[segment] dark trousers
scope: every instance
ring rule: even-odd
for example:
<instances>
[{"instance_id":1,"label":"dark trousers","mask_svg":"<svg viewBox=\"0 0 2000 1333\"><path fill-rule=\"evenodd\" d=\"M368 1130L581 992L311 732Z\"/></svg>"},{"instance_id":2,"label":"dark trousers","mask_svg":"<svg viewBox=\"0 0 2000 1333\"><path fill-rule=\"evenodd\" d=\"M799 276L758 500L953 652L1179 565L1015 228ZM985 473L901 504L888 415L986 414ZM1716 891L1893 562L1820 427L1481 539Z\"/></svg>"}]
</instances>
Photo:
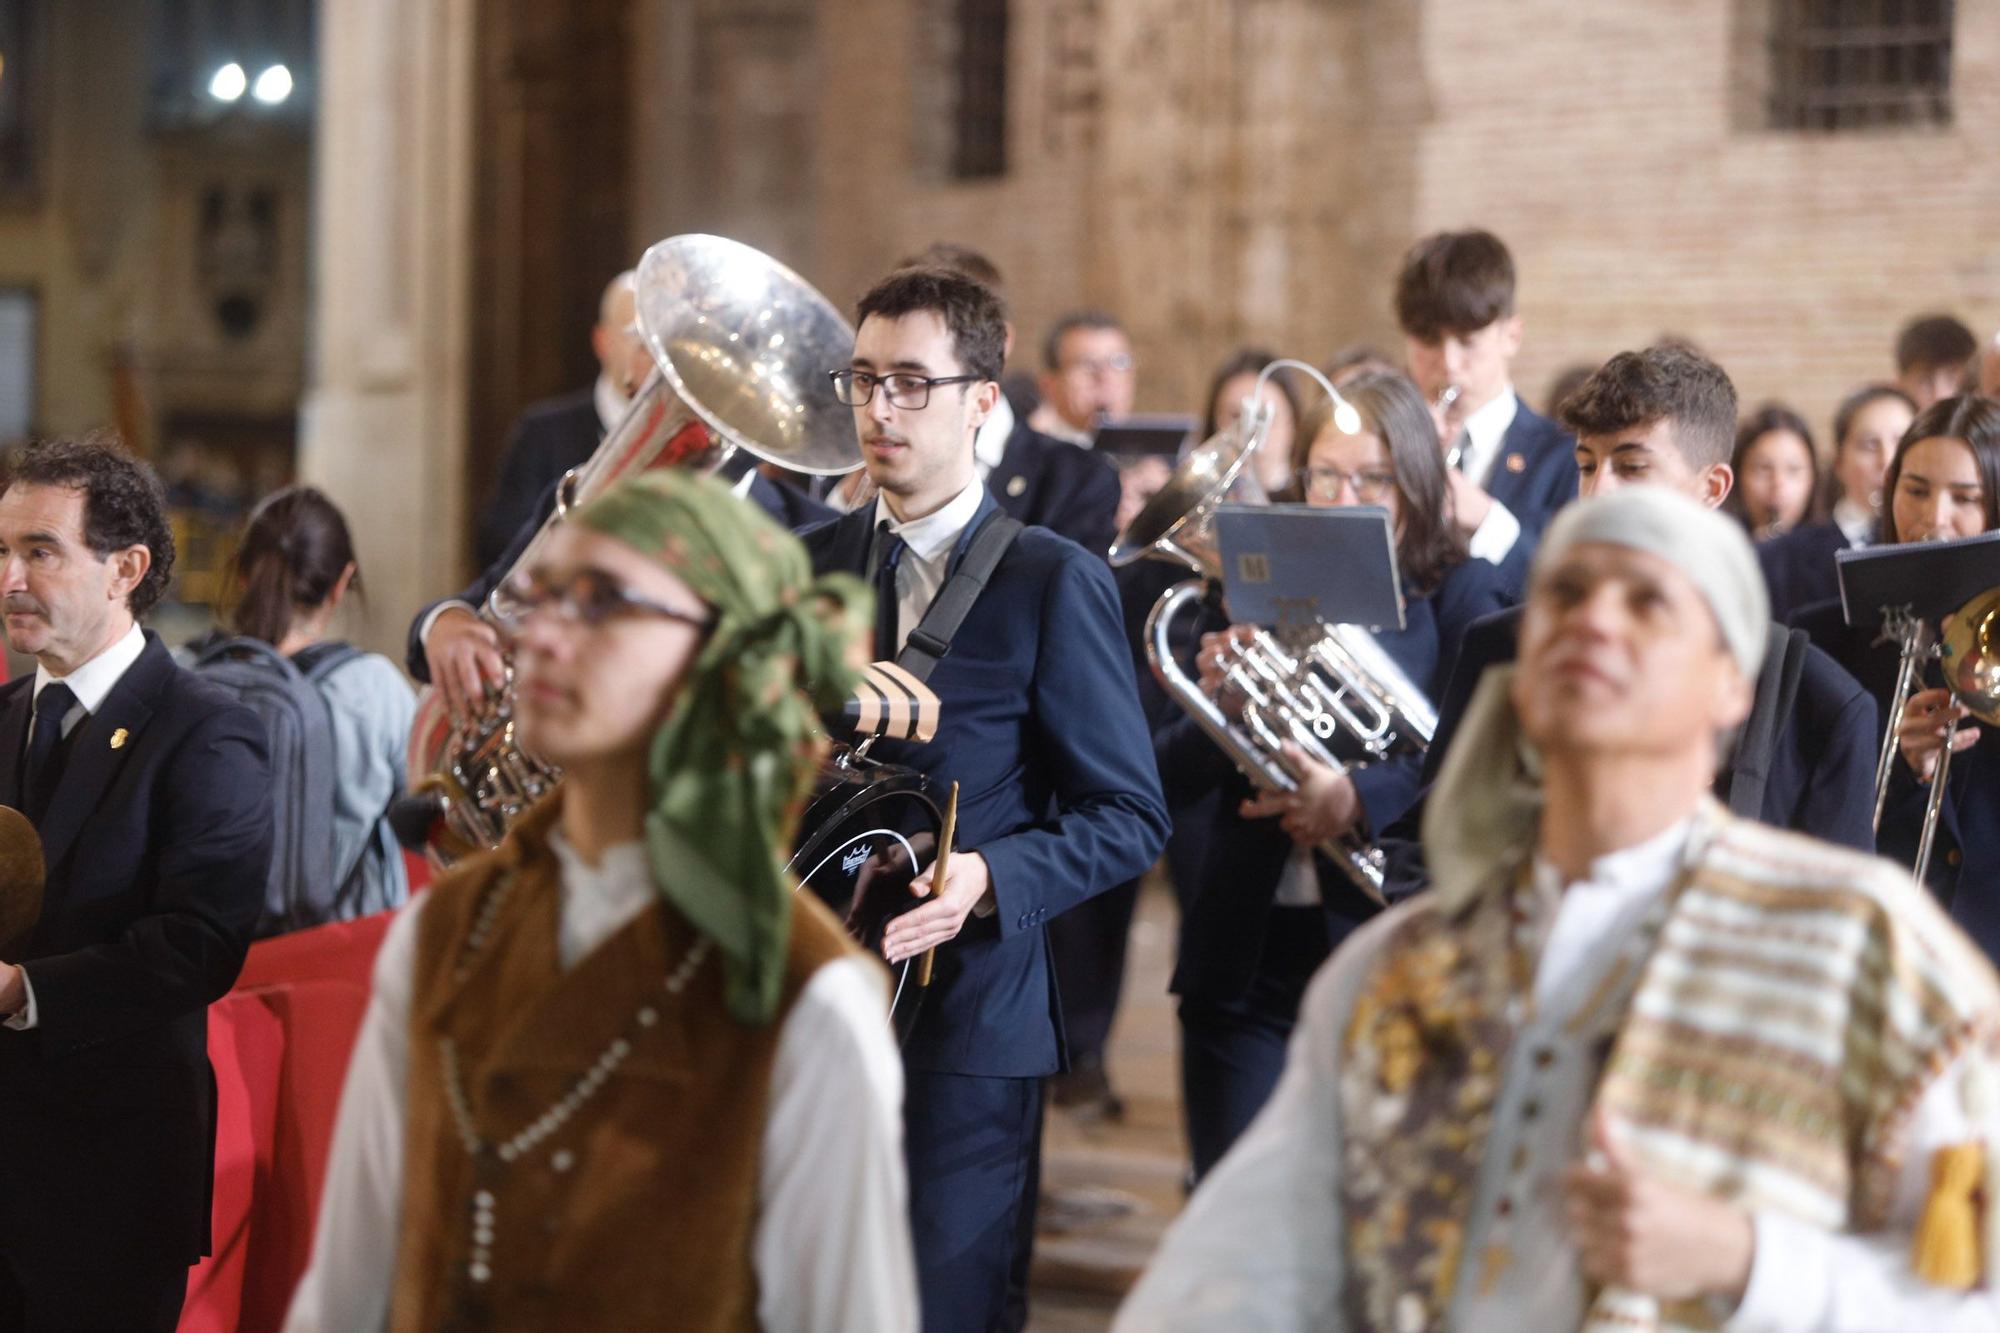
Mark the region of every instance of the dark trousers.
<instances>
[{"instance_id":1,"label":"dark trousers","mask_svg":"<svg viewBox=\"0 0 2000 1333\"><path fill-rule=\"evenodd\" d=\"M14 1257L0 1252L0 1333L83 1333L100 1330L128 1333L172 1333L179 1323L190 1269L184 1262L104 1265L51 1271L39 1269L24 1275Z\"/></svg>"},{"instance_id":2,"label":"dark trousers","mask_svg":"<svg viewBox=\"0 0 2000 1333\"><path fill-rule=\"evenodd\" d=\"M1113 1023L1122 989L1128 943L1139 885L1137 879L1092 897L1051 919L1047 928L1061 1002L1069 1056L1072 1068L1102 1066L1104 1047Z\"/></svg>"},{"instance_id":3,"label":"dark trousers","mask_svg":"<svg viewBox=\"0 0 2000 1333\"><path fill-rule=\"evenodd\" d=\"M931 1073L913 1070L906 1072L905 1131L913 1237L924 1333L1019 1333L1026 1323L1028 1275L1039 1181L1043 1080Z\"/></svg>"},{"instance_id":4,"label":"dark trousers","mask_svg":"<svg viewBox=\"0 0 2000 1333\"><path fill-rule=\"evenodd\" d=\"M1283 1069L1286 1051L1308 980L1331 951L1325 911L1316 907L1273 907L1265 944L1252 980L1242 996L1225 1000L1187 994L1180 1001L1183 1101L1194 1174L1199 1181L1218 1162L1267 1102Z\"/></svg>"}]
</instances>

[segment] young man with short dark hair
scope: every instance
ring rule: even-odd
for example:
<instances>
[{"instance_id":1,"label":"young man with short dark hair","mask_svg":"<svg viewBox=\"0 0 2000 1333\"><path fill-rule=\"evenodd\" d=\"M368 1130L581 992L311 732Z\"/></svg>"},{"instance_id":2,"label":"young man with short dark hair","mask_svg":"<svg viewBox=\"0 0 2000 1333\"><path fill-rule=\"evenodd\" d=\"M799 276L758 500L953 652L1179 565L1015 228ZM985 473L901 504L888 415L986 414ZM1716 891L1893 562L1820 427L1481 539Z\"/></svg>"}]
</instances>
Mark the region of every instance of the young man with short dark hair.
<instances>
[{"instance_id":1,"label":"young man with short dark hair","mask_svg":"<svg viewBox=\"0 0 2000 1333\"><path fill-rule=\"evenodd\" d=\"M1717 793L1735 812L1861 850L1872 850L1873 777L1879 734L1874 700L1830 656L1774 623L1768 627L1772 642L1752 709L1761 724L1745 728L1715 781ZM1736 393L1723 368L1683 343L1667 343L1615 355L1565 401L1562 425L1576 432L1575 455L1584 499L1644 484L1680 491L1710 508L1719 507L1731 489ZM1438 721L1424 764L1425 795L1383 837L1390 854L1392 896L1408 896L1428 880L1415 846L1425 807L1475 690L1488 669L1514 660L1522 611L1516 608L1477 620L1464 636L1457 665L1438 703Z\"/></svg>"},{"instance_id":2,"label":"young man with short dark hair","mask_svg":"<svg viewBox=\"0 0 2000 1333\"><path fill-rule=\"evenodd\" d=\"M1568 438L1516 394L1511 379L1511 363L1520 346L1523 325L1515 305L1515 269L1511 255L1499 238L1484 230L1438 233L1417 242L1406 255L1395 286L1395 311L1404 336L1410 374L1439 417L1441 443L1454 465L1448 470L1455 518L1473 553L1499 566L1518 588L1536 537L1553 513L1575 496L1575 475Z\"/></svg>"},{"instance_id":3,"label":"young man with short dark hair","mask_svg":"<svg viewBox=\"0 0 2000 1333\"><path fill-rule=\"evenodd\" d=\"M905 1135L924 1327L928 1333L989 1333L1022 1328L1039 1164L1042 1080L1063 1066L1062 1020L1046 938L1049 919L1143 872L1165 843L1167 820L1112 579L1103 559L1044 529L1026 527L1005 548L928 680L942 707L938 732L930 744L879 741L870 754L960 786L957 848L943 886L921 876L914 887L930 900L892 922L883 945L892 962L937 948L933 985L904 1051L907 1079ZM997 402L1005 326L1003 309L987 287L948 269L899 269L861 298L853 358L834 373L836 391L851 406L876 502L803 535L816 569L872 576L878 587L878 658L896 657L991 523L1006 521L974 470L974 436Z\"/></svg>"},{"instance_id":4,"label":"young man with short dark hair","mask_svg":"<svg viewBox=\"0 0 2000 1333\"><path fill-rule=\"evenodd\" d=\"M1899 333L1895 347L1897 385L1909 394L1919 412L1938 400L1965 392L1974 372L1974 359L1979 351L1977 339L1961 321L1947 314L1931 314L1912 319Z\"/></svg>"}]
</instances>

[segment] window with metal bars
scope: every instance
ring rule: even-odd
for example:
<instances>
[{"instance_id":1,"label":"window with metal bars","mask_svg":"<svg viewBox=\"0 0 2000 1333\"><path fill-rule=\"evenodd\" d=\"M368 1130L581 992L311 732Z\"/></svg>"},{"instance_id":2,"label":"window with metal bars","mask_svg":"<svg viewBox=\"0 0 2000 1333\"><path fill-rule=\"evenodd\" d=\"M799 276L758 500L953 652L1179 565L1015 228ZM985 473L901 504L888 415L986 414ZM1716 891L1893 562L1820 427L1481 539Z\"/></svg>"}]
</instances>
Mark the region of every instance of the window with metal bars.
<instances>
[{"instance_id":1,"label":"window with metal bars","mask_svg":"<svg viewBox=\"0 0 2000 1333\"><path fill-rule=\"evenodd\" d=\"M956 94L951 174L959 180L1004 176L1007 166L1007 72L1008 0L957 0Z\"/></svg>"},{"instance_id":2,"label":"window with metal bars","mask_svg":"<svg viewBox=\"0 0 2000 1333\"><path fill-rule=\"evenodd\" d=\"M1954 0L1771 0L1769 124L1774 128L1819 131L1949 124L1952 118L1951 85Z\"/></svg>"}]
</instances>

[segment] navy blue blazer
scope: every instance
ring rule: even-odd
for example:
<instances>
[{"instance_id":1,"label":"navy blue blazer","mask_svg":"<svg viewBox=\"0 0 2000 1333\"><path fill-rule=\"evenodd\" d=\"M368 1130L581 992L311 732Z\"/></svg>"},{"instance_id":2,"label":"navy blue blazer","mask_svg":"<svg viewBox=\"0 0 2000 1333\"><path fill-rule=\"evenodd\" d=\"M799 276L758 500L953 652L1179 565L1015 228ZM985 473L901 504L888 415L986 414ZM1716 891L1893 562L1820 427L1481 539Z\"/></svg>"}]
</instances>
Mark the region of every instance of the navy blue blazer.
<instances>
[{"instance_id":1,"label":"navy blue blazer","mask_svg":"<svg viewBox=\"0 0 2000 1333\"><path fill-rule=\"evenodd\" d=\"M477 524L475 557L482 566L493 564L539 508L541 494L571 468L582 465L594 452L604 433L595 405L594 390L589 389L533 403L517 418L510 432L488 502Z\"/></svg>"},{"instance_id":2,"label":"navy blue blazer","mask_svg":"<svg viewBox=\"0 0 2000 1333\"><path fill-rule=\"evenodd\" d=\"M554 508L560 473L542 489L527 517L514 532L504 549L466 588L421 607L409 626L406 643L406 668L415 680L426 684L430 682L428 662L420 634L426 620L436 607L448 601L460 601L476 608L483 607L491 592L505 579ZM758 473L753 478L746 497L788 530L796 531L825 522L837 512L793 486L777 483ZM742 464L748 455L740 455L734 462Z\"/></svg>"},{"instance_id":3,"label":"navy blue blazer","mask_svg":"<svg viewBox=\"0 0 2000 1333\"><path fill-rule=\"evenodd\" d=\"M1875 701L1838 663L1816 645L1808 645L1791 716L1779 724L1759 818L1764 822L1865 851L1872 850L1873 777L1878 738ZM1439 724L1423 766L1423 792L1382 841L1390 857L1391 898L1405 897L1428 884L1419 844L1424 800L1486 668L1515 660L1521 607L1479 620L1465 635L1456 667L1439 701ZM1714 792L1726 801L1734 764L1719 772ZM1767 655L1765 671L1778 670L1776 655Z\"/></svg>"},{"instance_id":4,"label":"navy blue blazer","mask_svg":"<svg viewBox=\"0 0 2000 1333\"><path fill-rule=\"evenodd\" d=\"M1755 551L1768 588L1773 619L1788 623L1792 614L1806 607L1840 598L1835 555L1852 545L1838 524L1829 521L1802 525L1792 531L1756 544Z\"/></svg>"},{"instance_id":5,"label":"navy blue blazer","mask_svg":"<svg viewBox=\"0 0 2000 1333\"><path fill-rule=\"evenodd\" d=\"M988 917L969 916L958 939L938 951L931 994L903 1054L910 1068L942 1073L1038 1078L1062 1068L1061 1015L1045 926L1057 914L1142 873L1158 854L1167 835L1167 821L1110 572L1102 559L1052 533L1031 526L1023 531L1000 563L928 682L941 701L940 727L932 743L878 741L870 755L960 785L957 845L985 857L997 909ZM816 572L869 573L873 504L802 534ZM954 570L979 522L998 507L987 494L951 559Z\"/></svg>"},{"instance_id":6,"label":"navy blue blazer","mask_svg":"<svg viewBox=\"0 0 2000 1333\"><path fill-rule=\"evenodd\" d=\"M1521 524L1521 535L1499 566L1503 584L1516 595L1525 588L1528 569L1539 538L1557 510L1578 498L1579 486L1574 439L1551 420L1538 414L1517 396L1517 407L1485 485L1486 492L1509 509Z\"/></svg>"},{"instance_id":7,"label":"navy blue blazer","mask_svg":"<svg viewBox=\"0 0 2000 1333\"><path fill-rule=\"evenodd\" d=\"M259 917L272 848L272 813L265 731L254 712L210 682L176 665L156 635L147 632L145 648L95 712L71 730L63 773L40 824L47 878L40 922L12 960L23 964L36 1001L37 1026L26 1032L0 1027L0 1257L26 1272L57 1269L67 1255L123 1256L136 1266L193 1262L208 1245L215 1101L206 1048L206 1007L234 984ZM34 676L25 675L0 687L0 802L19 809Z\"/></svg>"},{"instance_id":8,"label":"navy blue blazer","mask_svg":"<svg viewBox=\"0 0 2000 1333\"><path fill-rule=\"evenodd\" d=\"M1981 726L1982 737L1972 748L1954 756L1926 881L1957 922L1994 958L2000 961L2000 745L1993 728ZM1887 711L1892 707L1900 654L1892 643L1878 642L1875 631L1848 626L1838 601L1817 603L1794 614L1793 621L1846 667L1874 697L1886 725ZM1881 854L1906 866L1914 866L1930 787L1918 783L1899 754L1895 760L1876 845ZM1924 686L1942 685L1934 667L1925 672Z\"/></svg>"},{"instance_id":9,"label":"navy blue blazer","mask_svg":"<svg viewBox=\"0 0 2000 1333\"><path fill-rule=\"evenodd\" d=\"M1236 809L1252 788L1191 717L1178 715L1156 732L1156 751L1176 829L1169 856L1184 909L1172 989L1178 994L1225 1000L1239 998L1251 983L1265 943L1274 896L1294 844L1274 819L1244 820ZM1468 559L1451 570L1431 596L1409 601L1405 629L1380 633L1377 640L1417 686L1434 700L1458 654L1460 640L1473 623L1508 603L1498 572L1482 560ZM1357 768L1353 775L1369 826L1381 829L1394 821L1418 792L1420 760L1412 756ZM1379 909L1338 869L1321 858L1317 869L1334 945ZM1225 628L1225 617L1211 606L1204 615L1203 631Z\"/></svg>"},{"instance_id":10,"label":"navy blue blazer","mask_svg":"<svg viewBox=\"0 0 2000 1333\"><path fill-rule=\"evenodd\" d=\"M1115 538L1115 518L1121 492L1116 469L1102 455L1030 429L1024 418L1017 418L1002 458L986 479L988 492L1003 511L1024 523L1046 527L1103 558Z\"/></svg>"}]
</instances>

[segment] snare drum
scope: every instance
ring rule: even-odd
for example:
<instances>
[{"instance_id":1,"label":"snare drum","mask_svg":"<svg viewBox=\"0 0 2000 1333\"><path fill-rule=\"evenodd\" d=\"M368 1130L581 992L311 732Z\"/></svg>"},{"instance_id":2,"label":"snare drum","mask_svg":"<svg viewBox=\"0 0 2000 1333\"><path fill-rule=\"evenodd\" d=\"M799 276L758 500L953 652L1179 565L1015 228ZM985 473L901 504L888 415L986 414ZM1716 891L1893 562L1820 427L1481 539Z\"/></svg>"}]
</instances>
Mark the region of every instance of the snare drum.
<instances>
[{"instance_id":1,"label":"snare drum","mask_svg":"<svg viewBox=\"0 0 2000 1333\"><path fill-rule=\"evenodd\" d=\"M915 770L860 757L844 749L837 750L822 771L815 794L801 818L789 869L841 919L861 946L879 957L884 930L892 918L923 903L909 892L909 884L932 863L944 816L930 780ZM892 1020L900 1043L913 1028L923 997L912 958L892 966Z\"/></svg>"}]
</instances>

